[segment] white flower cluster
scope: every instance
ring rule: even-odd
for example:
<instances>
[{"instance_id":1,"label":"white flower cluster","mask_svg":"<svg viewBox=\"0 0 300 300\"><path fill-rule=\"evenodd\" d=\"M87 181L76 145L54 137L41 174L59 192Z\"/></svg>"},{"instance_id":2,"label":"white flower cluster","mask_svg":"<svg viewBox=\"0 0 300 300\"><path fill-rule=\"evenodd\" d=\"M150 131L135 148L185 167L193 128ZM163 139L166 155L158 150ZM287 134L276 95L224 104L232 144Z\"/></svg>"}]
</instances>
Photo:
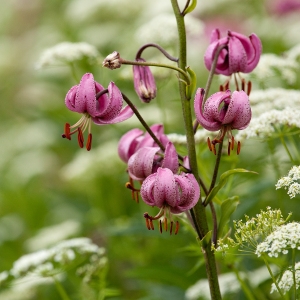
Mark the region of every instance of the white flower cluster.
<instances>
[{"instance_id":1,"label":"white flower cluster","mask_svg":"<svg viewBox=\"0 0 300 300\"><path fill-rule=\"evenodd\" d=\"M98 50L94 46L84 42L76 43L66 42L62 42L52 47L47 49L43 52L36 65L36 68L42 68L48 66L58 65L62 63L69 63L77 61L86 58L92 61L96 59L99 55Z\"/></svg>"},{"instance_id":2,"label":"white flower cluster","mask_svg":"<svg viewBox=\"0 0 300 300\"><path fill-rule=\"evenodd\" d=\"M283 274L278 282L277 281L278 286L284 295L285 294L294 286L294 280L293 271L291 270L286 270ZM300 262L299 262L295 264L295 271L296 289L300 288L299 287L300 277ZM277 288L274 282L271 287L271 289L270 293L272 293L279 290Z\"/></svg>"},{"instance_id":3,"label":"white flower cluster","mask_svg":"<svg viewBox=\"0 0 300 300\"><path fill-rule=\"evenodd\" d=\"M285 176L278 180L278 181L275 186L276 186L276 189L285 188L283 189L288 189L288 192L287 192L290 198L294 198L297 194L300 194L300 184L297 182L300 178L300 166L293 166L290 171L289 171L287 176Z\"/></svg>"},{"instance_id":4,"label":"white flower cluster","mask_svg":"<svg viewBox=\"0 0 300 300\"><path fill-rule=\"evenodd\" d=\"M296 110L288 107L282 110L273 110L262 113L259 117L253 118L252 119L249 125L245 130L239 131L235 138L237 140L243 140L248 138L255 137L263 138L271 136L275 131L275 126L284 126L295 127L300 128L300 110Z\"/></svg>"},{"instance_id":5,"label":"white flower cluster","mask_svg":"<svg viewBox=\"0 0 300 300\"><path fill-rule=\"evenodd\" d=\"M248 80L252 80L260 85L264 85L267 82L274 79L278 80L279 79L289 84L295 84L297 78L297 74L299 66L295 60L290 58L284 57L279 56L274 54L269 53L267 54L262 54L259 62L256 68L249 74L245 76Z\"/></svg>"},{"instance_id":6,"label":"white flower cluster","mask_svg":"<svg viewBox=\"0 0 300 300\"><path fill-rule=\"evenodd\" d=\"M284 254L288 254L289 249L295 249L300 250L300 223L292 222L287 224L280 226L273 232L269 235L266 238L262 243L258 244L255 253L259 258L263 253L267 253L271 257L277 257L280 253Z\"/></svg>"},{"instance_id":7,"label":"white flower cluster","mask_svg":"<svg viewBox=\"0 0 300 300\"><path fill-rule=\"evenodd\" d=\"M0 274L0 278L5 279L10 275L15 278L18 278L28 274L29 273L34 273L41 276L49 276L54 269L60 269L69 264L77 258L80 257L92 258L95 254L99 259L105 254L105 250L92 243L90 239L86 238L73 238L75 239L66 240L61 242L55 246L51 248L38 251L33 253L27 254L21 257L16 261L14 263L12 268L9 272L5 271Z\"/></svg>"}]
</instances>

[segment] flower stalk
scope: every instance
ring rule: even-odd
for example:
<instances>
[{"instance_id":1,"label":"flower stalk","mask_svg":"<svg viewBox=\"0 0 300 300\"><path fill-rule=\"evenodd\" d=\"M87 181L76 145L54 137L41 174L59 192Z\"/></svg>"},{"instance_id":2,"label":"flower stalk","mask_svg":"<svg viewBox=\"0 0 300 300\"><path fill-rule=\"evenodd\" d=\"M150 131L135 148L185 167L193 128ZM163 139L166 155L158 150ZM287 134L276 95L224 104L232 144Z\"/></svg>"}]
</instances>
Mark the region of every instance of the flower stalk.
<instances>
[{"instance_id":1,"label":"flower stalk","mask_svg":"<svg viewBox=\"0 0 300 300\"><path fill-rule=\"evenodd\" d=\"M191 111L191 104L186 95L186 89L185 85L182 81L185 77L182 72L179 72L179 87L182 106L187 142L188 154L190 167L193 174L197 180L199 177L197 163L192 116ZM202 249L205 257L207 274L210 288L211 298L213 300L217 300L222 299L219 285L215 257L211 247L210 243L204 244L203 242ZM179 39L179 57L178 66L181 70L185 70L187 64L186 55L187 57L186 44L186 32L185 28L184 17L180 10L177 0L171 0L171 2L176 19ZM199 200L197 204L191 211L191 214L195 223L195 226L200 239L202 239L209 231L206 215L205 208Z\"/></svg>"}]
</instances>

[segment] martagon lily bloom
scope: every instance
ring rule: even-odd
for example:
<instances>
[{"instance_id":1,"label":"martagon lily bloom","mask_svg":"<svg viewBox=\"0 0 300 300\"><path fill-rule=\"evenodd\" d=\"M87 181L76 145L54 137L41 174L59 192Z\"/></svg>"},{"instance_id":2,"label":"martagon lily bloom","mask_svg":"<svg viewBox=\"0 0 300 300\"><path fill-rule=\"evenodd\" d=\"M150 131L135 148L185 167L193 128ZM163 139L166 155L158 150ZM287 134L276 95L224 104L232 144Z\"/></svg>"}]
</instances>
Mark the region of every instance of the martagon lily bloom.
<instances>
[{"instance_id":1,"label":"martagon lily bloom","mask_svg":"<svg viewBox=\"0 0 300 300\"><path fill-rule=\"evenodd\" d=\"M68 109L83 115L77 123L71 126L66 122L63 138L71 139L71 135L77 132L79 146L82 148L84 144L83 132L88 128L88 139L86 144L86 148L89 152L92 143L91 122L97 125L102 125L118 123L124 121L132 116L133 112L129 106L123 108L123 100L122 93L114 83L115 82L110 82L107 90L99 83L95 81L93 76L90 72L83 75L83 76L79 84L72 87L68 92L65 99L65 103ZM97 96L100 92L104 93L98 97Z\"/></svg>"},{"instance_id":2,"label":"martagon lily bloom","mask_svg":"<svg viewBox=\"0 0 300 300\"><path fill-rule=\"evenodd\" d=\"M216 29L212 31L211 37L210 44L205 53L204 59L205 65L209 71L210 70L218 47L223 45L225 49L222 49L218 58L216 67L215 72L217 74L222 74L228 76L238 72L247 73L251 72L257 65L259 61L262 50L262 45L260 40L257 35L253 33L248 37L239 33L231 31L228 31L227 36L223 38L220 37L220 31Z\"/></svg>"},{"instance_id":3,"label":"martagon lily bloom","mask_svg":"<svg viewBox=\"0 0 300 300\"><path fill-rule=\"evenodd\" d=\"M145 133L141 130L137 128L134 128L123 135L120 140L118 144L118 153L120 158L126 163L127 163L130 157L138 150L143 147L156 147L158 146L148 132ZM149 127L157 138L162 144L165 148L169 140L164 133L164 128L162 124L155 124Z\"/></svg>"},{"instance_id":4,"label":"martagon lily bloom","mask_svg":"<svg viewBox=\"0 0 300 300\"><path fill-rule=\"evenodd\" d=\"M142 198L145 203L151 206L156 206L161 209L157 215L153 217L147 213L143 214L146 220L146 225L149 230L154 229L153 220L159 220L159 227L161 233L163 226L166 232L168 229L168 218L170 221L170 234L172 234L174 221L173 223L172 214L178 214L186 211L194 207L200 198L200 190L199 185L193 174L189 174L175 175L171 169L159 167L157 171L146 178L142 184L140 193ZM175 234L177 234L179 227L179 222L176 220L175 229Z\"/></svg>"},{"instance_id":5,"label":"martagon lily bloom","mask_svg":"<svg viewBox=\"0 0 300 300\"><path fill-rule=\"evenodd\" d=\"M248 95L243 91L235 91L231 94L230 90L223 92L218 92L209 97L203 106L204 94L204 89L199 88L196 93L194 101L194 107L196 118L200 125L204 128L210 131L219 131L218 136L211 142L208 137L208 145L211 151L213 151L216 155L215 144L222 142L225 135L227 134L229 140L228 149L228 154L230 154L230 150L234 150L234 139L231 130L236 129L240 130L244 129L249 125L251 118L251 109ZM240 149L240 142L238 142L237 152L239 155Z\"/></svg>"},{"instance_id":6,"label":"martagon lily bloom","mask_svg":"<svg viewBox=\"0 0 300 300\"><path fill-rule=\"evenodd\" d=\"M134 82L134 86L135 90L139 97L143 102L148 103L153 99L156 97L156 92L157 92L155 80L149 66L145 66L135 65L133 67ZM140 62L145 62L145 60L141 58L140 58L136 60Z\"/></svg>"}]
</instances>

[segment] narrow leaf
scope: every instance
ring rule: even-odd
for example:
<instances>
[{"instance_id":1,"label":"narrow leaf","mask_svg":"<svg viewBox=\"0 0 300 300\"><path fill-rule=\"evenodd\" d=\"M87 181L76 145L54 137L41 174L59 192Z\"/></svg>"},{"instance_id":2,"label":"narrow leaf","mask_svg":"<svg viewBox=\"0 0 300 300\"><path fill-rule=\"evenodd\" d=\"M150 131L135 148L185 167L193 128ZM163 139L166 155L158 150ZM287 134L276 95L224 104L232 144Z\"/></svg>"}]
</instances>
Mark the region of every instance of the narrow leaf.
<instances>
[{"instance_id":1,"label":"narrow leaf","mask_svg":"<svg viewBox=\"0 0 300 300\"><path fill-rule=\"evenodd\" d=\"M192 3L187 7L183 13L183 15L185 15L192 12L196 7L197 5L197 0L192 0Z\"/></svg>"}]
</instances>

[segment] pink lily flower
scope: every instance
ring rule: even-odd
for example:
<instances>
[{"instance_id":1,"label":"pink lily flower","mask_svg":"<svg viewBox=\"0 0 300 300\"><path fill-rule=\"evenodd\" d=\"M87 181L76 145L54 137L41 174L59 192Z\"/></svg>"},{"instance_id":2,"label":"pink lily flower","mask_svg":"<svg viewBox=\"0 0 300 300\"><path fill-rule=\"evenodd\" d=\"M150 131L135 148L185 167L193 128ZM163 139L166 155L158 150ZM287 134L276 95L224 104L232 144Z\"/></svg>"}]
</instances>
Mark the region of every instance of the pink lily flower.
<instances>
[{"instance_id":1,"label":"pink lily flower","mask_svg":"<svg viewBox=\"0 0 300 300\"><path fill-rule=\"evenodd\" d=\"M225 48L221 50L217 63L215 71L215 74L222 74L228 76L238 72L247 73L251 72L257 65L259 61L262 50L262 45L260 40L257 35L253 33L248 38L244 35L232 31L228 31L227 37L221 38L219 29L214 29L211 35L211 39L210 44L205 53L204 60L206 68L209 70L211 69L215 54L219 46L224 45Z\"/></svg>"},{"instance_id":2,"label":"pink lily flower","mask_svg":"<svg viewBox=\"0 0 300 300\"><path fill-rule=\"evenodd\" d=\"M143 214L146 220L146 225L149 230L154 228L152 220L163 218L164 229L167 231L168 222L166 218L169 218L171 222L170 231L170 235L172 233L173 225L172 214L178 214L187 211L196 205L200 197L200 190L199 185L193 174L189 174L175 175L170 169L159 167L156 173L149 175L142 184L140 193L142 198L145 203L151 206L156 206L161 209L158 214L153 217L147 213ZM179 227L178 220L176 223L175 234L177 234ZM159 220L159 227L161 233L162 231L162 220Z\"/></svg>"},{"instance_id":3,"label":"pink lily flower","mask_svg":"<svg viewBox=\"0 0 300 300\"><path fill-rule=\"evenodd\" d=\"M129 131L122 136L119 142L118 147L118 153L121 159L126 163L127 163L130 157L138 150L143 147L156 147L157 145L148 132L144 133L141 129L136 128ZM166 146L169 141L168 137L164 133L164 128L162 124L153 124L150 128L155 135L161 142L164 147Z\"/></svg>"},{"instance_id":4,"label":"pink lily flower","mask_svg":"<svg viewBox=\"0 0 300 300\"><path fill-rule=\"evenodd\" d=\"M86 145L88 152L91 148L92 139L91 128L91 121L98 125L102 125L118 123L130 118L133 114L133 112L129 106L122 108L123 104L123 98L121 92L113 82L110 83L106 91L103 86L94 80L92 73L86 73L82 78L79 84L72 87L68 92L65 99L65 103L68 109L83 115L77 123L71 126L67 122L65 126L65 131L62 136L70 140L71 139L71 135L77 132L79 145L82 149L84 143L83 132L88 128L88 139ZM101 96L97 98L96 95L100 92L104 92Z\"/></svg>"},{"instance_id":5,"label":"pink lily flower","mask_svg":"<svg viewBox=\"0 0 300 300\"><path fill-rule=\"evenodd\" d=\"M143 147L141 148L129 158L128 163L128 172L130 176L133 180L143 181L150 175L156 172L159 167L167 168L171 170L173 173L177 173L179 168L178 156L174 145L170 142L168 142L163 157L159 147Z\"/></svg>"},{"instance_id":6,"label":"pink lily flower","mask_svg":"<svg viewBox=\"0 0 300 300\"><path fill-rule=\"evenodd\" d=\"M214 144L222 142L226 133L230 140L228 150L228 154L230 154L230 150L233 150L234 144L234 139L230 130L236 129L241 130L246 128L250 122L252 114L248 95L243 91L235 91L231 94L230 90L223 92L218 92L209 97L203 106L204 94L204 89L199 88L196 93L194 101L194 107L196 118L200 125L204 128L210 131L219 131L218 136L212 142L213 146L211 147L209 139L208 140L209 149L214 151ZM240 144L238 141L238 154L240 150Z\"/></svg>"},{"instance_id":7,"label":"pink lily flower","mask_svg":"<svg viewBox=\"0 0 300 300\"><path fill-rule=\"evenodd\" d=\"M149 67L150 66L144 66L134 65L133 68L134 82L134 86L135 90L139 97L143 102L148 103L153 99L156 97L156 92L157 92L155 80L153 75ZM141 58L140 58L136 61L145 62L145 60Z\"/></svg>"}]
</instances>

